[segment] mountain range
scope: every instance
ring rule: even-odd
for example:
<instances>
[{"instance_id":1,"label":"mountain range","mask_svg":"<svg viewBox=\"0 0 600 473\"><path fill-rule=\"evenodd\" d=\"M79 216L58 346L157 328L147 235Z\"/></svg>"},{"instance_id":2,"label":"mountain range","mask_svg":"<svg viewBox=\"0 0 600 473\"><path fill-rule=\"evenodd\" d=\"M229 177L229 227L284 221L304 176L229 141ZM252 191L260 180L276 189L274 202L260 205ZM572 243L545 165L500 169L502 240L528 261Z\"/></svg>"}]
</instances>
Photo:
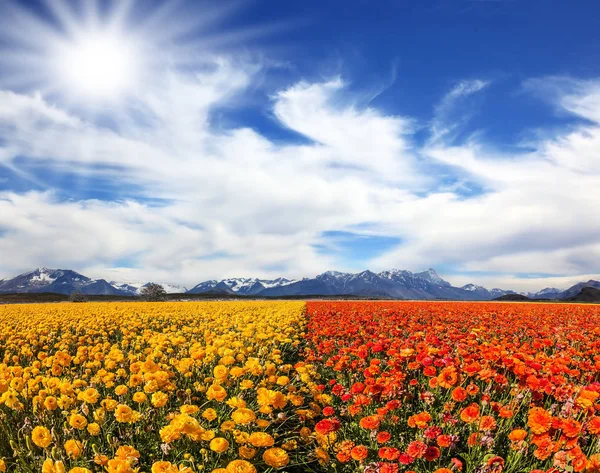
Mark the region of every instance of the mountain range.
<instances>
[{"instance_id":1,"label":"mountain range","mask_svg":"<svg viewBox=\"0 0 600 473\"><path fill-rule=\"evenodd\" d=\"M127 296L138 295L142 287L149 284L109 282L104 279L92 279L72 270L52 269L42 267L19 275L11 279L0 280L0 293L55 293L68 295L75 291L79 291L87 295L104 295ZM185 287L163 284L163 286L168 293L180 293L188 291Z\"/></svg>"},{"instance_id":2,"label":"mountain range","mask_svg":"<svg viewBox=\"0 0 600 473\"><path fill-rule=\"evenodd\" d=\"M504 296L521 294L531 299L545 299L560 300L575 296L585 287L600 289L600 282L592 280L579 283L564 291L556 288L547 288L535 293L518 293L514 291L496 288L490 289L473 284L456 287L439 276L433 268L425 271L415 273L405 270L391 270L375 273L367 270L359 273L347 273L335 271L328 271L315 277L296 280L283 278L271 279L245 278L232 278L220 280L210 280L199 283L190 290L184 287L160 283L168 293L209 294L238 295L264 297L308 296L354 296L403 299L489 300ZM109 281L102 279L92 279L72 270L52 269L41 267L10 279L0 280L0 293L56 293L68 295L77 290L88 295L136 296L147 283L133 283Z\"/></svg>"}]
</instances>

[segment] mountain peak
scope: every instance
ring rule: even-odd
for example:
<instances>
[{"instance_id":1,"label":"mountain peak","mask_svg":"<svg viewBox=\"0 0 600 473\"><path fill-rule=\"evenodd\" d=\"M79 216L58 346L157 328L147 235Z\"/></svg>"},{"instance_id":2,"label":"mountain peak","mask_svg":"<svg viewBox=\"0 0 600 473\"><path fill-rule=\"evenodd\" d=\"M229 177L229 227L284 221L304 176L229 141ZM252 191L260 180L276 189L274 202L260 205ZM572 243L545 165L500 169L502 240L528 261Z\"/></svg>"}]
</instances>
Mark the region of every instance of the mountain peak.
<instances>
[{"instance_id":1,"label":"mountain peak","mask_svg":"<svg viewBox=\"0 0 600 473\"><path fill-rule=\"evenodd\" d=\"M435 284L446 286L452 286L449 282L442 279L433 268L430 268L425 271L419 273L415 273L414 276L427 280Z\"/></svg>"}]
</instances>

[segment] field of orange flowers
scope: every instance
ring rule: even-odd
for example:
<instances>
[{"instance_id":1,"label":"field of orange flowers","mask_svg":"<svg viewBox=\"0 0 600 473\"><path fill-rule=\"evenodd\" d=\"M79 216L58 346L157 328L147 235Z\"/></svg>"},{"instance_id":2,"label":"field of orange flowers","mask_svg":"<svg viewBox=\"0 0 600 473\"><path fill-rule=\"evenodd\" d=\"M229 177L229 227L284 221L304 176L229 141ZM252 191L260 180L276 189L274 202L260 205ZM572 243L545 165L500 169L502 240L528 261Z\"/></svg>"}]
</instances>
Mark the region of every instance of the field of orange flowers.
<instances>
[{"instance_id":1,"label":"field of orange flowers","mask_svg":"<svg viewBox=\"0 0 600 473\"><path fill-rule=\"evenodd\" d=\"M439 473L600 472L600 305L420 302L255 302L37 304L0 306L0 473L234 473L324 471L380 473L427 472Z\"/></svg>"},{"instance_id":2,"label":"field of orange flowers","mask_svg":"<svg viewBox=\"0 0 600 473\"><path fill-rule=\"evenodd\" d=\"M321 378L318 388L328 404L314 430L320 434L332 436L328 447L337 471L355 471L362 464L365 471L385 473L404 471L448 473L454 471L490 473L543 471L568 472L599 472L600 397L600 307L548 304L458 303L335 303L309 302L308 307L309 319L307 361L316 364Z\"/></svg>"}]
</instances>

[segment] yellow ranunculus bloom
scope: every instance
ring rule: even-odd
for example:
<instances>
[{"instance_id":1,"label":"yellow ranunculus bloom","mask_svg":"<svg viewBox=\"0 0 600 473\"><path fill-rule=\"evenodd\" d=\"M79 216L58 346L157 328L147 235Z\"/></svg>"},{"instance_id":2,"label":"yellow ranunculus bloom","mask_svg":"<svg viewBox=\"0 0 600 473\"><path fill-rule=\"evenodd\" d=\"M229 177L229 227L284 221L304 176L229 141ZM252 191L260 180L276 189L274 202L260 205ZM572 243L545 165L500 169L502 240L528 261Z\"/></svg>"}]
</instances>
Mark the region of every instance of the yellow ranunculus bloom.
<instances>
[{"instance_id":1,"label":"yellow ranunculus bloom","mask_svg":"<svg viewBox=\"0 0 600 473\"><path fill-rule=\"evenodd\" d=\"M243 408L237 408L231 415L232 420L237 424L242 425L246 425L252 423L256 418L256 414L251 409Z\"/></svg>"},{"instance_id":2,"label":"yellow ranunculus bloom","mask_svg":"<svg viewBox=\"0 0 600 473\"><path fill-rule=\"evenodd\" d=\"M51 433L46 427L40 426L36 426L33 430L31 435L33 443L37 446L41 448L45 448L49 446L52 441Z\"/></svg>"},{"instance_id":3,"label":"yellow ranunculus bloom","mask_svg":"<svg viewBox=\"0 0 600 473\"><path fill-rule=\"evenodd\" d=\"M274 468L281 468L285 466L290 462L288 454L284 449L275 447L276 448L269 448L264 452L262 457L264 462L268 465Z\"/></svg>"},{"instance_id":4,"label":"yellow ranunculus bloom","mask_svg":"<svg viewBox=\"0 0 600 473\"><path fill-rule=\"evenodd\" d=\"M221 437L214 437L210 442L210 449L218 453L221 453L228 449L229 445L229 443L225 438Z\"/></svg>"},{"instance_id":5,"label":"yellow ranunculus bloom","mask_svg":"<svg viewBox=\"0 0 600 473\"><path fill-rule=\"evenodd\" d=\"M69 457L74 459L80 457L82 453L83 449L82 443L79 440L70 439L65 442L64 447L66 453Z\"/></svg>"}]
</instances>

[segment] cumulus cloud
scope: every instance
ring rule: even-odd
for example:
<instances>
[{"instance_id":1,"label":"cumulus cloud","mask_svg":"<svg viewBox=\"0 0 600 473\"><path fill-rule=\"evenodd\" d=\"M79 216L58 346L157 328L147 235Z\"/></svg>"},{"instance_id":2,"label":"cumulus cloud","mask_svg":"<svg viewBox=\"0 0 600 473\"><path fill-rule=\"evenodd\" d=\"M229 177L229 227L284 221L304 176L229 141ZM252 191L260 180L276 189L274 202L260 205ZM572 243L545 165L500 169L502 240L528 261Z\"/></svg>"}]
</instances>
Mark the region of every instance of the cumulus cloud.
<instances>
[{"instance_id":1,"label":"cumulus cloud","mask_svg":"<svg viewBox=\"0 0 600 473\"><path fill-rule=\"evenodd\" d=\"M420 145L415 139L414 120L356 104L348 84L339 77L321 82L300 82L272 93L272 112L279 125L307 138L302 142L273 141L252 127L216 128L211 122L211 113L223 106L235 107L236 100L252 83L260 65L215 55L209 65L191 73L171 69L137 92L127 109L120 112L110 127L34 95L0 91L0 164L19 170L24 158L54 170L107 179L120 186L136 186L140 198L115 201L65 200L59 188L25 192L0 191L0 254L12 256L0 260L0 273L6 276L37 265L71 267L90 275L115 279L157 280L192 285L204 279L234 276L308 276L333 267L336 255L324 255L315 248L325 231L349 231L400 238L403 243L369 262L372 270L393 267L416 269L438 265L454 268L449 277L453 283L466 279L459 272L495 271L501 275L487 280L491 285L514 284L519 273L594 274L593 260L600 256L600 220L594 217L594 204L600 200L600 122L598 114L600 82L588 82L555 94L556 105L586 121L538 142L533 151L507 155L473 139L458 143L450 121L462 108L459 102L486 89L488 81L462 81L445 96L433 113L431 139ZM467 197L430 171L440 165L457 177L475 183L484 191ZM518 280L528 290L550 285L536 279Z\"/></svg>"}]
</instances>

